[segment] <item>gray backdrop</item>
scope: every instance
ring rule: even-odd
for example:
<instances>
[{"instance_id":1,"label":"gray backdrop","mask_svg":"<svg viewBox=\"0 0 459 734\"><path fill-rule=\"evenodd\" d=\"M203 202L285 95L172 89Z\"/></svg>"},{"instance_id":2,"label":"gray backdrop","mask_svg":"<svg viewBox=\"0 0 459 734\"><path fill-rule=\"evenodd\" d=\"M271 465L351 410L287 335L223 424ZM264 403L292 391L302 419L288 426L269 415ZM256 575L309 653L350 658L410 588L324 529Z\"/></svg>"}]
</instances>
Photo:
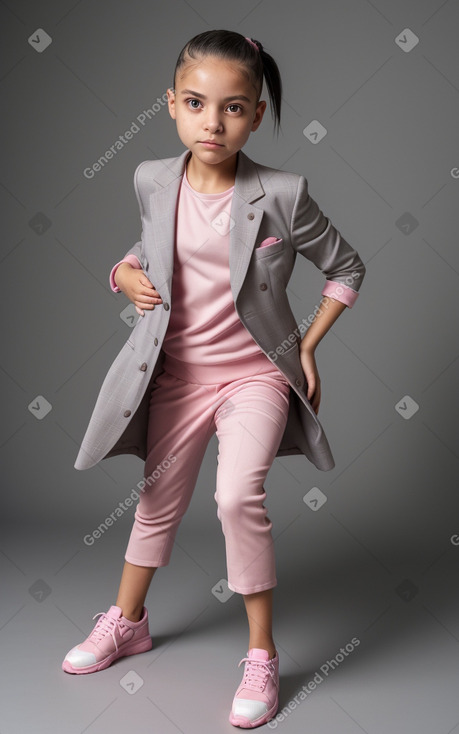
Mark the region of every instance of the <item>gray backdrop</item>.
<instances>
[{"instance_id":1,"label":"gray backdrop","mask_svg":"<svg viewBox=\"0 0 459 734\"><path fill-rule=\"evenodd\" d=\"M0 4L3 47L0 92L3 109L1 198L4 215L1 276L3 343L0 372L3 391L0 651L1 669L0 734L51 732L168 732L235 731L226 718L244 667L236 665L247 652L248 627L241 595L225 593L225 551L215 503L216 437L209 444L190 508L180 527L170 565L156 573L148 598L153 651L121 660L97 675L70 676L59 668L66 652L90 633L93 615L114 603L135 506L90 544L84 541L131 492L143 475L143 463L134 456L114 457L83 473L72 467L102 380L131 329L121 316L129 301L109 290L108 271L140 237L140 219L132 173L141 160L177 155L184 149L161 97L170 85L178 52L191 36L211 28L228 28L259 39L279 64L284 84L282 134L275 140L269 106L262 124L243 150L257 162L305 175L313 198L364 260L368 271L356 306L345 311L316 350L323 395L319 414L337 462L334 471L320 472L303 456L276 458L265 485L276 550L278 582L274 595L274 638L281 658L280 716L268 725L282 732L444 734L459 732L458 673L458 611L459 505L457 493L457 332L459 145L458 0L345 0L219 3L197 0L91 2L11 0ZM289 286L289 299L298 321L319 302L324 276L300 256ZM136 132L92 179L84 172L131 127ZM303 498L316 487L327 499L320 507ZM307 131L321 123L327 134L313 144Z\"/></svg>"}]
</instances>

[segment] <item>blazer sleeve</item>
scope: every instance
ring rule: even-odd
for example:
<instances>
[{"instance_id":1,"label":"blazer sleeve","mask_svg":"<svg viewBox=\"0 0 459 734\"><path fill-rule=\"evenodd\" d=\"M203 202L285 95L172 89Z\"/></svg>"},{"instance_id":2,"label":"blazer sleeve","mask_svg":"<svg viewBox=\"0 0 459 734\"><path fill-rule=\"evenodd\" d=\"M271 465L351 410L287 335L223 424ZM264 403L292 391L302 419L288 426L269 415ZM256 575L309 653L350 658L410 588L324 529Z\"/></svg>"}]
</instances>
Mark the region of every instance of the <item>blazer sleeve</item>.
<instances>
[{"instance_id":1,"label":"blazer sleeve","mask_svg":"<svg viewBox=\"0 0 459 734\"><path fill-rule=\"evenodd\" d=\"M135 244L125 255L122 260L116 263L112 268L109 275L110 288L115 292L121 292L115 282L114 277L117 267L123 262L128 262L135 268L144 269L146 265L143 230L142 228L141 240L135 243ZM138 172L144 161L137 166L134 175L134 187L142 218L143 212L142 203L138 187Z\"/></svg>"},{"instance_id":2,"label":"blazer sleeve","mask_svg":"<svg viewBox=\"0 0 459 734\"><path fill-rule=\"evenodd\" d=\"M366 271L365 267L356 250L346 241L328 218L324 216L318 205L308 192L308 183L304 176L300 176L294 205L292 213L291 230L291 241L294 249L312 262L326 276L326 282L321 294L326 295L341 301L350 307L355 303Z\"/></svg>"}]
</instances>

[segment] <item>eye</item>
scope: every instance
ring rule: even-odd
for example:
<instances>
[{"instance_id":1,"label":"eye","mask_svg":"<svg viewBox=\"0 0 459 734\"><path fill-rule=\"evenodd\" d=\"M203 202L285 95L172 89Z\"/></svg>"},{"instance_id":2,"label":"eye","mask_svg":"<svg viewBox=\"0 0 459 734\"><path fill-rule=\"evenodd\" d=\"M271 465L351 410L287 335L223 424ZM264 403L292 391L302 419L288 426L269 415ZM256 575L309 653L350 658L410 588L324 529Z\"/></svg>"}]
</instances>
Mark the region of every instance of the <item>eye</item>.
<instances>
[{"instance_id":1,"label":"eye","mask_svg":"<svg viewBox=\"0 0 459 734\"><path fill-rule=\"evenodd\" d=\"M228 109L232 107L233 108L237 108L238 110L242 110L242 107L239 105L235 103L228 105Z\"/></svg>"},{"instance_id":2,"label":"eye","mask_svg":"<svg viewBox=\"0 0 459 734\"><path fill-rule=\"evenodd\" d=\"M201 104L199 100L196 98L192 98L186 100L187 105L189 105L189 103L195 102L199 104L197 105ZM198 109L198 107L194 106L192 106L191 109Z\"/></svg>"}]
</instances>

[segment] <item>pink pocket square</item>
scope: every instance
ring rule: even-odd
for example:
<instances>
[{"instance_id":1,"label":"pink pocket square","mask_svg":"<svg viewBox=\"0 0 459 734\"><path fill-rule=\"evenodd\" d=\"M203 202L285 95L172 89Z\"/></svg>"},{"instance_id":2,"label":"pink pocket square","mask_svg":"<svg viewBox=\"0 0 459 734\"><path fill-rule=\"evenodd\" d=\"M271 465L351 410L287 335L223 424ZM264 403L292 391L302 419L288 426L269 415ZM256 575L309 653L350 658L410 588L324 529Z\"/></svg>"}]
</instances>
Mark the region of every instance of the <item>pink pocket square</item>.
<instances>
[{"instance_id":1,"label":"pink pocket square","mask_svg":"<svg viewBox=\"0 0 459 734\"><path fill-rule=\"evenodd\" d=\"M259 248L265 247L280 241L280 238L274 237L268 237L260 243Z\"/></svg>"}]
</instances>

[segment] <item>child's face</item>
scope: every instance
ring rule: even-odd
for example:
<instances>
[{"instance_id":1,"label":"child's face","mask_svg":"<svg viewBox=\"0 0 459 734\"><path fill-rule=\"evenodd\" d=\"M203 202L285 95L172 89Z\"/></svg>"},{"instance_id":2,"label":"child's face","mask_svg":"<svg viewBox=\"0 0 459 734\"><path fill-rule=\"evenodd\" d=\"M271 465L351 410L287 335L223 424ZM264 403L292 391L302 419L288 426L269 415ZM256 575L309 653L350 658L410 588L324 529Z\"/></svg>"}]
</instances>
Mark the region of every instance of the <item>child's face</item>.
<instances>
[{"instance_id":1,"label":"child's face","mask_svg":"<svg viewBox=\"0 0 459 734\"><path fill-rule=\"evenodd\" d=\"M256 91L246 76L231 64L210 56L188 65L177 75L175 94L172 89L167 89L169 111L172 118L176 120L178 134L182 142L198 159L207 164L218 164L229 158L242 148L252 131L256 130L260 124L266 107L266 101L256 102ZM210 139L218 143L220 147L207 147L201 142Z\"/></svg>"}]
</instances>

